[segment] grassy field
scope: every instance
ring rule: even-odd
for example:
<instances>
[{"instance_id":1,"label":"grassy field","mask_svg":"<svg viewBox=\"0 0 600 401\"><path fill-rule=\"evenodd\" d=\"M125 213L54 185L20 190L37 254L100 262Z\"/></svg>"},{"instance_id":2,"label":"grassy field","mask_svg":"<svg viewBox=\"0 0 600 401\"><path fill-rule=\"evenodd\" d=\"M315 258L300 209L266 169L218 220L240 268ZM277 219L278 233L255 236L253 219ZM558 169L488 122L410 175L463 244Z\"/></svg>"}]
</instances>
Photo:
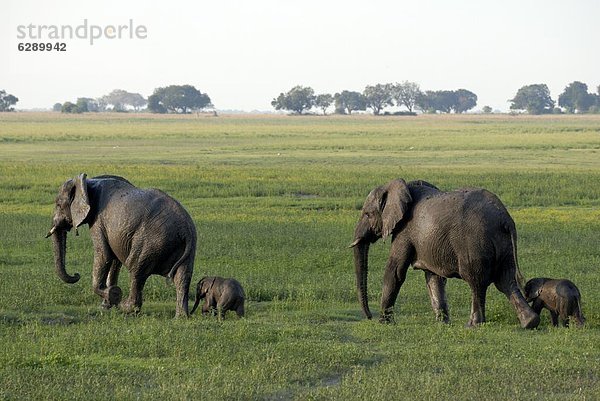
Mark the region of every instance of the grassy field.
<instances>
[{"instance_id":1,"label":"grassy field","mask_svg":"<svg viewBox=\"0 0 600 401\"><path fill-rule=\"evenodd\" d=\"M238 116L65 115L46 113L1 113L0 122L0 399L140 399L269 400L507 399L600 400L600 116L517 117L509 116L328 117ZM546 311L538 330L522 331L508 301L492 286L488 292L487 323L474 330L463 328L469 316L470 294L467 284L457 279L448 281L451 325L435 323L422 273L411 270L400 293L395 326L361 319L355 288L352 254L348 248L363 199L372 188L397 177L426 180L443 189L480 185L497 194L508 207L519 232L519 262L525 277L566 277L581 289L586 328L553 329ZM235 277L244 285L248 298L246 319L229 318L222 322L198 315L186 320L174 320L175 290L160 277L151 277L145 289L142 315L128 317L117 310L103 311L91 288L92 245L87 227L68 237L67 270L83 274L75 285L63 284L54 273L51 242L43 238L50 226L54 200L60 184L80 173L122 175L141 187L159 187L182 202L196 221L199 239L193 284L206 274ZM371 307L376 311L389 243L379 243L371 248L369 287ZM120 286L127 292L128 274L121 274Z\"/></svg>"}]
</instances>

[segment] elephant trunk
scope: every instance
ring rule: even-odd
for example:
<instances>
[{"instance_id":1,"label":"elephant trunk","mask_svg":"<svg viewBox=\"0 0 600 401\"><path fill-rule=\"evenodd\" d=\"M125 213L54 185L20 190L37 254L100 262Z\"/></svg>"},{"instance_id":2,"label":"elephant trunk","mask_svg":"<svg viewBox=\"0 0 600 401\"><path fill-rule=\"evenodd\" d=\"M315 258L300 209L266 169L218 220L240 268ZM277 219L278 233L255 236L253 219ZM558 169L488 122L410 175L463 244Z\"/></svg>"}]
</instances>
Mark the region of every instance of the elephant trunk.
<instances>
[{"instance_id":1,"label":"elephant trunk","mask_svg":"<svg viewBox=\"0 0 600 401\"><path fill-rule=\"evenodd\" d=\"M201 299L197 294L194 305L190 313L190 315L194 313L197 308L199 304Z\"/></svg>"},{"instance_id":2,"label":"elephant trunk","mask_svg":"<svg viewBox=\"0 0 600 401\"><path fill-rule=\"evenodd\" d=\"M70 284L75 283L79 281L80 277L79 273L75 273L73 276L69 275L66 271L65 265L66 251L66 243L67 231L53 228L51 232L53 244L54 256L55 267L57 275L65 282Z\"/></svg>"},{"instance_id":3,"label":"elephant trunk","mask_svg":"<svg viewBox=\"0 0 600 401\"><path fill-rule=\"evenodd\" d=\"M361 240L363 241L355 241L354 246L354 259L356 276L356 280L359 302L360 302L363 313L367 319L371 319L372 315L369 309L368 304L367 284L368 268L368 254L370 245L369 241Z\"/></svg>"}]
</instances>

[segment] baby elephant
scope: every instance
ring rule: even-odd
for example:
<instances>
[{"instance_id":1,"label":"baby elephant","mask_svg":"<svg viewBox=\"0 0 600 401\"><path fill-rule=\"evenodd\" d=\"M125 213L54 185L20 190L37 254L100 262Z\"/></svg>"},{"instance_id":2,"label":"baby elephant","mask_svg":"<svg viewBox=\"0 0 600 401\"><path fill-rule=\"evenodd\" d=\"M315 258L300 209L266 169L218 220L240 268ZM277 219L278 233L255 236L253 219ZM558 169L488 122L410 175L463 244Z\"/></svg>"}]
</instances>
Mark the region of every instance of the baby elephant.
<instances>
[{"instance_id":1,"label":"baby elephant","mask_svg":"<svg viewBox=\"0 0 600 401\"><path fill-rule=\"evenodd\" d=\"M195 303L191 312L192 314L196 310L201 299L207 298L202 308L202 313L205 314L212 312L217 311L219 318L223 318L226 312L230 310L236 312L239 317L244 317L244 307L245 295L241 284L236 280L231 278L227 279L220 277L204 277L197 283L197 291Z\"/></svg>"},{"instance_id":2,"label":"baby elephant","mask_svg":"<svg viewBox=\"0 0 600 401\"><path fill-rule=\"evenodd\" d=\"M584 323L585 319L581 311L580 301L581 297L578 288L571 281L564 279L534 278L527 282L525 288L525 297L528 302L534 301L532 307L535 312L539 314L544 307L550 311L553 326L558 326L558 318L560 317L562 325L567 327L570 319L574 318L578 327L582 327Z\"/></svg>"}]
</instances>

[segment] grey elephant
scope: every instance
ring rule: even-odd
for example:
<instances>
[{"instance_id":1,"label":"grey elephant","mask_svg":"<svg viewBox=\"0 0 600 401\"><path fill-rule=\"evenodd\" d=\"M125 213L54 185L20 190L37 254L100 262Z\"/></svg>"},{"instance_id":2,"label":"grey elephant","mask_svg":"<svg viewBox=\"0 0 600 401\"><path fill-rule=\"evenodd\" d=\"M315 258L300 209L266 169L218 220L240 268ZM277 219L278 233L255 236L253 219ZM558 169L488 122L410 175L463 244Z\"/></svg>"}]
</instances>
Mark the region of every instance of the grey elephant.
<instances>
[{"instance_id":1,"label":"grey elephant","mask_svg":"<svg viewBox=\"0 0 600 401\"><path fill-rule=\"evenodd\" d=\"M196 247L196 229L191 217L179 202L158 189L139 189L120 176L99 176L88 180L85 173L67 181L59 188L53 219L53 225L46 237L52 236L56 273L66 283L76 283L81 276L77 273L71 276L66 271L65 264L67 232L84 224L89 225L94 251L92 282L94 292L103 298L102 306L106 308L119 305L123 294L117 283L121 266L125 264L130 274L130 297L120 305L125 312L138 311L142 305L142 291L148 277L153 274L170 277L175 284L177 296L176 316L188 316L188 293L193 270Z\"/></svg>"},{"instance_id":2,"label":"grey elephant","mask_svg":"<svg viewBox=\"0 0 600 401\"><path fill-rule=\"evenodd\" d=\"M425 278L433 309L439 319L447 322L449 318L445 287L447 278L461 278L467 282L472 292L471 316L466 326L474 326L485 322L485 304L487 287L492 283L507 296L516 311L522 328L535 328L539 323L539 317L526 302L519 288L520 273L517 262L517 234L514 222L504 206L495 195L484 189L461 189L450 192L444 192L424 181L414 181L407 183L402 179L396 179L371 191L365 201L355 230L353 243L355 268L359 301L366 317L370 319L372 315L368 307L367 290L368 254L370 244L381 238L385 239L391 236L391 248L384 275L383 292L381 302L381 322L393 322L393 308L409 266L425 271Z\"/></svg>"},{"instance_id":3,"label":"grey elephant","mask_svg":"<svg viewBox=\"0 0 600 401\"><path fill-rule=\"evenodd\" d=\"M528 281L525 286L525 297L528 302L533 302L532 306L534 311L539 314L544 307L550 311L553 326L557 327L560 319L563 326L567 327L572 317L575 320L577 327L583 327L585 320L581 310L581 295L576 285L571 281L564 279L535 278Z\"/></svg>"},{"instance_id":4,"label":"grey elephant","mask_svg":"<svg viewBox=\"0 0 600 401\"><path fill-rule=\"evenodd\" d=\"M232 278L226 279L222 277L204 277L197 283L196 300L191 312L193 314L202 299L206 298L202 308L202 314L217 311L219 318L223 318L227 311L234 311L239 317L243 317L245 312L244 308L245 296L244 291L240 283L236 280Z\"/></svg>"}]
</instances>

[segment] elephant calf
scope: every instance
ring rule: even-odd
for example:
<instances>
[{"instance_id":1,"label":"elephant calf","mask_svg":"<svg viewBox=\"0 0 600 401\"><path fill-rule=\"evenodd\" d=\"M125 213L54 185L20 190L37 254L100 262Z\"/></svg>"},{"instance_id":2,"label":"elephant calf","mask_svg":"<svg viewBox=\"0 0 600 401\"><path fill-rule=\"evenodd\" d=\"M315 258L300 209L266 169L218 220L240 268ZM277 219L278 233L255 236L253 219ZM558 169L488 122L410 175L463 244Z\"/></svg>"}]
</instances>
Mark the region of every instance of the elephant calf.
<instances>
[{"instance_id":1,"label":"elephant calf","mask_svg":"<svg viewBox=\"0 0 600 401\"><path fill-rule=\"evenodd\" d=\"M553 326L558 326L558 318L560 317L562 325L567 327L571 318L574 318L578 327L582 327L584 323L585 319L581 311L581 306L580 301L581 297L578 289L575 284L568 280L564 279L534 278L527 282L525 288L525 297L528 302L533 302L532 306L535 312L539 314L544 307L550 311Z\"/></svg>"},{"instance_id":2,"label":"elephant calf","mask_svg":"<svg viewBox=\"0 0 600 401\"><path fill-rule=\"evenodd\" d=\"M230 310L236 312L239 317L244 317L244 307L245 295L241 284L236 280L231 278L227 279L220 277L204 277L198 283L195 303L191 312L192 314L196 310L201 299L207 298L202 308L202 313L205 314L212 312L217 311L219 318L223 318L226 312Z\"/></svg>"}]
</instances>

